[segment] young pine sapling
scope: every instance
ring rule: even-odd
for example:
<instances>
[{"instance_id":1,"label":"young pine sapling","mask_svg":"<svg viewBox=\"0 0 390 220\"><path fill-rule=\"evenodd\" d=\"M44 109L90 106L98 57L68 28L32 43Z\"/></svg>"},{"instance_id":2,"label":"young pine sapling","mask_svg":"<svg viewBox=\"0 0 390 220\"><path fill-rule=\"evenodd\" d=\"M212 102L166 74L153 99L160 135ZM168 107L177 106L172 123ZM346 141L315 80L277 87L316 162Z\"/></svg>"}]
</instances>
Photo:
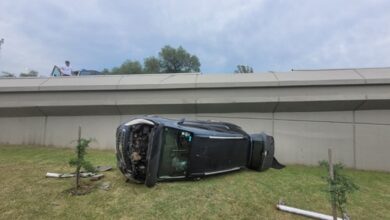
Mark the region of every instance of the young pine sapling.
<instances>
[{"instance_id":1,"label":"young pine sapling","mask_svg":"<svg viewBox=\"0 0 390 220\"><path fill-rule=\"evenodd\" d=\"M86 150L86 149L89 145L89 143L93 140L89 139L84 139L80 137L80 133L79 131L79 136L78 143L76 147L76 157L71 159L69 162L70 165L76 167L76 191L79 189L80 185L80 171L83 167L86 171L90 172L94 172L96 170L90 162L85 160Z\"/></svg>"},{"instance_id":2,"label":"young pine sapling","mask_svg":"<svg viewBox=\"0 0 390 220\"><path fill-rule=\"evenodd\" d=\"M342 171L344 166L340 163L333 165L333 179L329 176L324 177L328 184L328 191L330 195L330 200L331 204L336 206L338 210L343 217L347 216L346 208L347 202L347 198L348 194L353 192L359 189L357 185L353 181L350 177L346 176ZM321 161L319 166L325 167L329 174L329 163L326 161Z\"/></svg>"}]
</instances>

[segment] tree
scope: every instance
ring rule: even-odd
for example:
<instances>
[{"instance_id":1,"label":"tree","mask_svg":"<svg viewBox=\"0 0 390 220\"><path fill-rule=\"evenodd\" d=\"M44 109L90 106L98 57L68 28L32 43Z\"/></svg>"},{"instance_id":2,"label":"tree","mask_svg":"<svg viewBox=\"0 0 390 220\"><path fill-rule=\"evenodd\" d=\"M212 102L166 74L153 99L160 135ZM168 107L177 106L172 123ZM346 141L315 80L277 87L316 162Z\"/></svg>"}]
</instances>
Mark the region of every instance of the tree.
<instances>
[{"instance_id":1,"label":"tree","mask_svg":"<svg viewBox=\"0 0 390 220\"><path fill-rule=\"evenodd\" d=\"M110 72L110 74L121 74L119 68L120 67L116 67L112 68L112 70Z\"/></svg>"},{"instance_id":2,"label":"tree","mask_svg":"<svg viewBox=\"0 0 390 220\"><path fill-rule=\"evenodd\" d=\"M126 60L119 68L113 68L111 72L113 74L139 74L143 73L142 66L139 61Z\"/></svg>"},{"instance_id":3,"label":"tree","mask_svg":"<svg viewBox=\"0 0 390 220\"><path fill-rule=\"evenodd\" d=\"M146 73L160 73L161 70L160 65L160 60L157 58L153 56L149 57L144 59L144 68L143 72Z\"/></svg>"},{"instance_id":4,"label":"tree","mask_svg":"<svg viewBox=\"0 0 390 220\"><path fill-rule=\"evenodd\" d=\"M233 72L238 73L253 73L253 68L247 65L246 66L244 65L237 65L237 69Z\"/></svg>"},{"instance_id":5,"label":"tree","mask_svg":"<svg viewBox=\"0 0 390 220\"><path fill-rule=\"evenodd\" d=\"M110 73L110 71L106 68L104 68L101 73L105 75L111 74Z\"/></svg>"},{"instance_id":6,"label":"tree","mask_svg":"<svg viewBox=\"0 0 390 220\"><path fill-rule=\"evenodd\" d=\"M347 215L346 209L347 201L347 195L359 189L359 187L355 184L351 178L345 175L342 171L344 167L341 163L333 165L333 177L326 176L324 178L328 184L328 190L327 190L330 194L330 202L336 206L339 211L342 215ZM321 161L319 166L326 167L328 174L330 167L328 161ZM334 214L337 215L337 212Z\"/></svg>"},{"instance_id":7,"label":"tree","mask_svg":"<svg viewBox=\"0 0 390 220\"><path fill-rule=\"evenodd\" d=\"M189 54L189 53L180 46L180 47L176 49L171 47L167 45L168 46L163 47L159 53L159 57L161 66L161 72L168 73L172 73L195 72L199 72L200 70L200 63L198 58L194 55Z\"/></svg>"},{"instance_id":8,"label":"tree","mask_svg":"<svg viewBox=\"0 0 390 220\"><path fill-rule=\"evenodd\" d=\"M158 57L152 56L144 59L143 68L139 61L126 60L122 65L118 67L114 67L110 72L106 69L102 71L106 74L130 74L153 73L177 73L196 72L200 72L200 63L198 57L190 54L181 46L176 49L170 46L165 46L160 50Z\"/></svg>"},{"instance_id":9,"label":"tree","mask_svg":"<svg viewBox=\"0 0 390 220\"><path fill-rule=\"evenodd\" d=\"M76 166L76 172L75 170L76 176L76 180L75 185L76 183L75 192L77 196L80 185L80 172L81 168L83 168L87 171L92 172L96 171L92 164L88 161L85 160L86 150L87 147L89 147L89 143L93 140L81 138L81 127L79 127L79 135L76 147L76 157L71 159L68 163L72 166Z\"/></svg>"},{"instance_id":10,"label":"tree","mask_svg":"<svg viewBox=\"0 0 390 220\"><path fill-rule=\"evenodd\" d=\"M19 77L37 77L38 76L38 72L34 70L31 70L27 73L20 73Z\"/></svg>"},{"instance_id":11,"label":"tree","mask_svg":"<svg viewBox=\"0 0 390 220\"><path fill-rule=\"evenodd\" d=\"M0 77L9 78L14 78L17 76L13 73L11 73L6 71L2 71L2 75Z\"/></svg>"}]
</instances>

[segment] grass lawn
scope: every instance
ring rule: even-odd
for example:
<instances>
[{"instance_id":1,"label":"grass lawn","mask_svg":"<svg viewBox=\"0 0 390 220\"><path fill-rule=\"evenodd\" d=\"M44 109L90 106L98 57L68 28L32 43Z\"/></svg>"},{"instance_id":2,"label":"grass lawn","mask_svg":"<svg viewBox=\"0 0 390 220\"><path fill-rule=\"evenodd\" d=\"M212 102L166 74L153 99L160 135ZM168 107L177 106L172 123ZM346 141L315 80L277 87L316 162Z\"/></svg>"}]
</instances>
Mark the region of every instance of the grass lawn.
<instances>
[{"instance_id":1,"label":"grass lawn","mask_svg":"<svg viewBox=\"0 0 390 220\"><path fill-rule=\"evenodd\" d=\"M73 149L64 149L41 147L13 146L0 146L0 219L305 219L305 218L282 212L276 210L275 205L281 197L289 205L330 214L330 207L324 190L326 186L321 177L327 172L318 167L290 166L282 170L271 170L260 173L247 170L219 176L206 178L196 181L185 181L158 183L153 189L142 185L127 183L118 169L104 173L107 177L97 182L109 181L113 187L108 191L97 189L88 195L80 196L72 196L63 192L73 186L73 179L59 179L45 178L46 172L70 172L74 169L68 166L68 159L73 156ZM352 195L349 206L349 211L352 219L390 219L390 173L347 170L348 175L352 177L361 189ZM88 159L96 165L111 165L115 167L116 161L113 151L89 150Z\"/></svg>"}]
</instances>

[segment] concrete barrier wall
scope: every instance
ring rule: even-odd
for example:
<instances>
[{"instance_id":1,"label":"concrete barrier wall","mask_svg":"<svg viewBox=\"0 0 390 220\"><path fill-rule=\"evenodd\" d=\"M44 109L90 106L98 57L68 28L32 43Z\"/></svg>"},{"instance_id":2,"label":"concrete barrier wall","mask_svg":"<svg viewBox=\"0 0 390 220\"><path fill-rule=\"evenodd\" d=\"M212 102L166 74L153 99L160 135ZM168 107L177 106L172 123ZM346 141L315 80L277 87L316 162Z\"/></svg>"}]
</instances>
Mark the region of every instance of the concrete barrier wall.
<instances>
[{"instance_id":1,"label":"concrete barrier wall","mask_svg":"<svg viewBox=\"0 0 390 220\"><path fill-rule=\"evenodd\" d=\"M139 114L154 114L169 118L184 118L228 121L239 125L252 134L263 131L274 136L276 143L276 156L282 163L315 165L320 160L327 159L327 148L333 148L336 160L350 167L361 169L390 171L390 134L390 71L386 69L361 69L357 70L323 71L303 71L299 72L238 75L210 75L188 74L179 75L167 74L136 76L81 77L38 79L0 79L0 144L24 144L72 147L76 138L78 125L83 127L83 136L97 139L92 145L96 148L113 149L115 144L115 129L120 124Z\"/></svg>"},{"instance_id":2,"label":"concrete barrier wall","mask_svg":"<svg viewBox=\"0 0 390 220\"><path fill-rule=\"evenodd\" d=\"M304 164L315 165L321 160L327 159L327 148L333 148L335 160L341 162L349 167L361 169L390 171L390 126L390 110L366 110L368 111L316 112L258 113L241 113L177 114L166 114L162 117L179 119L184 117L192 119L211 120L217 120L235 123L251 134L263 131L274 136L276 143L276 156L282 162L288 164ZM80 125L83 130L83 136L96 139L92 147L103 149L115 149L115 129L120 123L128 120L136 115L111 115L107 116L68 116L32 117L0 117L0 137L1 143L14 144L23 144L73 147L77 136L77 129Z\"/></svg>"}]
</instances>

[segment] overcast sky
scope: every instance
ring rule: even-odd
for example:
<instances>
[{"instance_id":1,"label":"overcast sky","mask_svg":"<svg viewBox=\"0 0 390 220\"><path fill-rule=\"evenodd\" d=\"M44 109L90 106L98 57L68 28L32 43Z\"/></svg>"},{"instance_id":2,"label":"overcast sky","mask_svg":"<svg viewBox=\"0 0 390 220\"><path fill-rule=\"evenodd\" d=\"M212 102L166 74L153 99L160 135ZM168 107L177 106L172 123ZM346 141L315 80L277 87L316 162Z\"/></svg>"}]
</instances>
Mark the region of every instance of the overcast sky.
<instances>
[{"instance_id":1,"label":"overcast sky","mask_svg":"<svg viewBox=\"0 0 390 220\"><path fill-rule=\"evenodd\" d=\"M194 1L176 0L153 0L133 1L117 0L113 1L101 0L1 0L0 5L0 38L6 39L0 51L0 71L9 71L17 73L32 69L37 70L43 75L49 74L54 64L61 65L68 59L77 70L82 68L100 70L120 65L126 59L143 61L145 57L156 55L164 45L182 46L189 52L199 57L202 73L232 73L238 63L252 66L256 72L277 71L288 71L292 69L369 67L390 66L390 1L386 0L315 1L309 0L278 1L246 0L198 0Z\"/></svg>"}]
</instances>

